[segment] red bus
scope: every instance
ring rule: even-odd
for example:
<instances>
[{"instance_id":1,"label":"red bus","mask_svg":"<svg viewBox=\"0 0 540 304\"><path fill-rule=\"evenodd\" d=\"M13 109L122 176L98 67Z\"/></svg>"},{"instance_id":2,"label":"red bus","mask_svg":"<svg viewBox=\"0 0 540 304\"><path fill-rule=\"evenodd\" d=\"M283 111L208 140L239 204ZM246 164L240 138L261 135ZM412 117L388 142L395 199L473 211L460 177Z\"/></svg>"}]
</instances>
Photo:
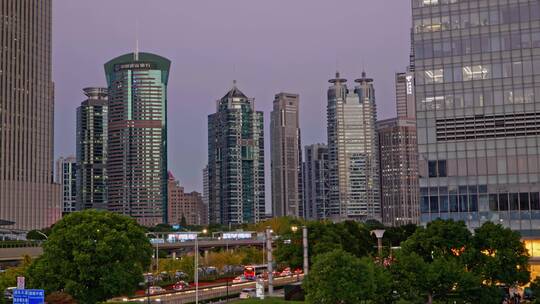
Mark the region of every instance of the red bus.
<instances>
[{"instance_id":1,"label":"red bus","mask_svg":"<svg viewBox=\"0 0 540 304\"><path fill-rule=\"evenodd\" d=\"M256 280L257 276L262 274L267 271L267 265L247 265L245 266L244 267L244 277L248 280Z\"/></svg>"}]
</instances>

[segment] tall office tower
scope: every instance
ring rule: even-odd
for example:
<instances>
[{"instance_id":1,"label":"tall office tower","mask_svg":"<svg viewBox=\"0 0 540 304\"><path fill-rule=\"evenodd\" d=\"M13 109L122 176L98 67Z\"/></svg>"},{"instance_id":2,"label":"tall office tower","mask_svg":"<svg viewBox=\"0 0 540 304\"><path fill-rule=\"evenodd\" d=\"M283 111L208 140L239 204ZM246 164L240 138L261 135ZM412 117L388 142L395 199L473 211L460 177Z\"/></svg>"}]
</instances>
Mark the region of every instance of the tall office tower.
<instances>
[{"instance_id":1,"label":"tall office tower","mask_svg":"<svg viewBox=\"0 0 540 304\"><path fill-rule=\"evenodd\" d=\"M302 157L299 120L299 96L296 94L284 93L275 94L271 116L270 128L271 138L271 164L272 196L273 216L277 217L281 216L304 217L304 210L302 198L302 176L301 171Z\"/></svg>"},{"instance_id":2,"label":"tall office tower","mask_svg":"<svg viewBox=\"0 0 540 304\"><path fill-rule=\"evenodd\" d=\"M322 144L313 144L305 146L305 160L303 164L303 195L305 210L305 217L312 220L325 219L330 216L328 203L329 199L328 161L328 149L326 145Z\"/></svg>"},{"instance_id":3,"label":"tall office tower","mask_svg":"<svg viewBox=\"0 0 540 304\"><path fill-rule=\"evenodd\" d=\"M540 156L538 126L540 119L540 1L485 1L479 0L427 1L413 0L412 15L414 30L415 68L420 187L421 222L425 223L438 218L450 218L465 221L471 229L487 221L492 221L523 232L540 229L539 166Z\"/></svg>"},{"instance_id":4,"label":"tall office tower","mask_svg":"<svg viewBox=\"0 0 540 304\"><path fill-rule=\"evenodd\" d=\"M416 129L416 121L409 119L394 118L376 122L379 140L380 178L381 192L382 223L389 226L398 226L411 223L417 224L419 221L419 215L418 164Z\"/></svg>"},{"instance_id":5,"label":"tall office tower","mask_svg":"<svg viewBox=\"0 0 540 304\"><path fill-rule=\"evenodd\" d=\"M76 202L78 193L77 184L77 162L75 157L71 156L69 157L61 157L57 160L56 165L56 178L55 182L61 186L62 204L62 214L65 215L78 210L77 209Z\"/></svg>"},{"instance_id":6,"label":"tall office tower","mask_svg":"<svg viewBox=\"0 0 540 304\"><path fill-rule=\"evenodd\" d=\"M188 193L184 192L184 187L180 186L180 183L176 180L171 172L169 172L168 179L168 224L203 225L209 224L207 220L208 217L206 205L203 203L203 199L201 193L195 191Z\"/></svg>"},{"instance_id":7,"label":"tall office tower","mask_svg":"<svg viewBox=\"0 0 540 304\"><path fill-rule=\"evenodd\" d=\"M78 190L77 201L77 209L80 210L91 208L100 209L107 209L107 193L106 189L107 175L106 171L107 157L108 129L108 111L107 88L91 87L83 89L87 98L77 109L77 134L76 139L77 175L77 186Z\"/></svg>"},{"instance_id":8,"label":"tall office tower","mask_svg":"<svg viewBox=\"0 0 540 304\"><path fill-rule=\"evenodd\" d=\"M209 196L209 213L210 223L231 224L251 223L258 222L265 213L264 141L263 112L255 110L255 100L246 96L236 86L235 81L232 89L217 102L217 112L208 116L208 174Z\"/></svg>"},{"instance_id":9,"label":"tall office tower","mask_svg":"<svg viewBox=\"0 0 540 304\"><path fill-rule=\"evenodd\" d=\"M60 186L53 184L53 155L54 89L51 69L52 0L35 1L27 0L19 1L1 1L0 6L1 26L0 53L0 219L15 222L10 228L27 230L48 227L57 221L61 216Z\"/></svg>"},{"instance_id":10,"label":"tall office tower","mask_svg":"<svg viewBox=\"0 0 540 304\"><path fill-rule=\"evenodd\" d=\"M416 104L414 92L414 73L410 72L403 73L396 73L396 77L395 81L396 85L396 95L397 117L407 119L415 119L416 115Z\"/></svg>"},{"instance_id":11,"label":"tall office tower","mask_svg":"<svg viewBox=\"0 0 540 304\"><path fill-rule=\"evenodd\" d=\"M372 219L380 220L379 170L377 140L375 123L376 118L375 94L372 79L367 79L364 72L361 78L356 80L357 84L353 92L349 92L345 79L340 78L340 74L336 72L336 78L328 81L333 84L328 90L327 122L330 195L330 213L332 217L340 220L347 219L363 220Z\"/></svg>"},{"instance_id":12,"label":"tall office tower","mask_svg":"<svg viewBox=\"0 0 540 304\"><path fill-rule=\"evenodd\" d=\"M154 54L136 52L118 57L104 64L108 87L109 116L108 121L108 158L107 163L108 207L110 211L132 216L142 225L150 226L167 222L167 87L170 65L170 60Z\"/></svg>"}]
</instances>

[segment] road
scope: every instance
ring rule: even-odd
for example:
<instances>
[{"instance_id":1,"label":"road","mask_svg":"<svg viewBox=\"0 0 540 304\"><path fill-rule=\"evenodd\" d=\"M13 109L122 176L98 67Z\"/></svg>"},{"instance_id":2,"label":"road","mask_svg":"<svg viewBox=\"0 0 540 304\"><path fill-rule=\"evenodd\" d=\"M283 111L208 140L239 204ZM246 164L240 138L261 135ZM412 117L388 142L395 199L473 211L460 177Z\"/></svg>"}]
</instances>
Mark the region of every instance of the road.
<instances>
[{"instance_id":1,"label":"road","mask_svg":"<svg viewBox=\"0 0 540 304\"><path fill-rule=\"evenodd\" d=\"M153 303L176 304L195 303L195 289L190 290L175 292L169 292L157 295L153 295L148 297L142 296L122 299L122 301L128 301L132 302L135 301L145 302L149 300ZM227 287L222 285L210 287L201 287L199 290L199 300L201 301L225 296L228 294L230 295L239 294L243 288L255 288L255 282L247 282L243 283L232 284ZM291 276L274 278L274 286L277 287L296 282L303 279L303 275L297 276Z\"/></svg>"}]
</instances>

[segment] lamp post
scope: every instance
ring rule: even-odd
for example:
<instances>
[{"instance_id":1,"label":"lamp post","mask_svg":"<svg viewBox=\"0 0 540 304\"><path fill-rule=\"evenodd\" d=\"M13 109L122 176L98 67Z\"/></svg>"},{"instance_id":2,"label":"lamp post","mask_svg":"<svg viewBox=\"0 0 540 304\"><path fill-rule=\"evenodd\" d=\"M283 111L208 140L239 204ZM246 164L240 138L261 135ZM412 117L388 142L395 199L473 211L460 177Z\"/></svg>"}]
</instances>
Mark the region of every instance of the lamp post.
<instances>
[{"instance_id":1,"label":"lamp post","mask_svg":"<svg viewBox=\"0 0 540 304\"><path fill-rule=\"evenodd\" d=\"M272 254L272 237L271 230L269 226L267 226L266 231L266 240L267 254L268 282L268 289L269 297L273 296L273 275Z\"/></svg>"},{"instance_id":2,"label":"lamp post","mask_svg":"<svg viewBox=\"0 0 540 304\"><path fill-rule=\"evenodd\" d=\"M195 288L195 303L198 304L198 257L199 253L198 244L198 234L196 234L195 237L195 268L194 272Z\"/></svg>"},{"instance_id":3,"label":"lamp post","mask_svg":"<svg viewBox=\"0 0 540 304\"><path fill-rule=\"evenodd\" d=\"M309 270L308 255L308 231L307 226L303 226L302 228L303 234L303 267L304 275L307 275Z\"/></svg>"},{"instance_id":4,"label":"lamp post","mask_svg":"<svg viewBox=\"0 0 540 304\"><path fill-rule=\"evenodd\" d=\"M48 240L48 236L44 233L38 230L35 230L37 233L46 238L44 239L47 240Z\"/></svg>"}]
</instances>

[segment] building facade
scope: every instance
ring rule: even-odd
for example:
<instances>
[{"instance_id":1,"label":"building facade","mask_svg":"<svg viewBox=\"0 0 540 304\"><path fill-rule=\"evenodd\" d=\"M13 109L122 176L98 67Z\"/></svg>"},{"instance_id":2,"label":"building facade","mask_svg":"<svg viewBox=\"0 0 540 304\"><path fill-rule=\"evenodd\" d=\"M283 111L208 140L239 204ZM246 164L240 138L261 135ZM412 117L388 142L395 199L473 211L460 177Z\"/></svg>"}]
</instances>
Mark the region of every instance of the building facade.
<instances>
[{"instance_id":1,"label":"building facade","mask_svg":"<svg viewBox=\"0 0 540 304\"><path fill-rule=\"evenodd\" d=\"M373 219L380 220L381 211L380 206L379 170L377 140L375 123L376 119L375 93L372 79L366 78L363 72L362 78L355 80L357 84L352 92L348 90L345 79L340 78L340 74L336 72L336 78L328 81L332 84L328 90L327 122L330 196L330 213L332 217L340 220L347 219L364 220Z\"/></svg>"},{"instance_id":2,"label":"building facade","mask_svg":"<svg viewBox=\"0 0 540 304\"><path fill-rule=\"evenodd\" d=\"M301 217L305 217L305 212L302 199L302 176L301 171L302 157L299 120L299 98L298 94L280 93L275 95L273 103L273 110L271 114L270 130L271 136L271 177L273 216L278 217L282 216Z\"/></svg>"},{"instance_id":3,"label":"building facade","mask_svg":"<svg viewBox=\"0 0 540 304\"><path fill-rule=\"evenodd\" d=\"M235 82L233 88L217 102L217 112L208 116L208 161L209 215L210 223L228 224L257 223L265 213L265 187L264 164L264 128L263 113L255 110L255 100L246 96L238 89Z\"/></svg>"},{"instance_id":4,"label":"building facade","mask_svg":"<svg viewBox=\"0 0 540 304\"><path fill-rule=\"evenodd\" d=\"M188 193L186 193L178 181L174 178L173 174L169 172L168 183L168 223L171 225L207 225L208 211L202 197L201 193L195 191Z\"/></svg>"},{"instance_id":5,"label":"building facade","mask_svg":"<svg viewBox=\"0 0 540 304\"><path fill-rule=\"evenodd\" d=\"M75 157L71 156L67 157L61 157L57 160L56 165L56 178L55 182L60 185L61 189L62 201L62 215L64 215L77 211L77 205L76 205L78 193L77 182L77 161Z\"/></svg>"},{"instance_id":6,"label":"building facade","mask_svg":"<svg viewBox=\"0 0 540 304\"><path fill-rule=\"evenodd\" d=\"M22 0L20 1L1 1L0 6L0 15L2 26L0 40L0 219L15 222L8 228L28 230L49 227L61 217L60 186L53 184L54 88L52 80L51 47L52 21L52 0L39 1Z\"/></svg>"},{"instance_id":7,"label":"building facade","mask_svg":"<svg viewBox=\"0 0 540 304\"><path fill-rule=\"evenodd\" d=\"M540 165L540 136L537 130L540 118L540 1L491 1L469 0L422 1L414 0L412 6L416 106L419 157L421 222L426 223L437 218L463 220L472 229L487 221L492 221L526 234L540 229L540 186L539 181Z\"/></svg>"},{"instance_id":8,"label":"building facade","mask_svg":"<svg viewBox=\"0 0 540 304\"><path fill-rule=\"evenodd\" d=\"M153 54L136 52L115 58L105 64L105 70L108 86L108 95L109 115L108 119L107 178L108 210L134 217L141 225L152 226L167 221L167 89L170 64L169 59Z\"/></svg>"},{"instance_id":9,"label":"building facade","mask_svg":"<svg viewBox=\"0 0 540 304\"><path fill-rule=\"evenodd\" d=\"M418 163L416 129L416 121L414 120L399 118L394 118L376 122L379 140L381 200L382 216L382 223L388 226L398 226L408 224L419 224L419 199L418 176Z\"/></svg>"},{"instance_id":10,"label":"building facade","mask_svg":"<svg viewBox=\"0 0 540 304\"><path fill-rule=\"evenodd\" d=\"M404 72L402 73L396 73L395 81L396 91L396 99L397 117L405 119L415 119L416 115L416 102L414 92L414 72Z\"/></svg>"},{"instance_id":11,"label":"building facade","mask_svg":"<svg viewBox=\"0 0 540 304\"><path fill-rule=\"evenodd\" d=\"M76 144L77 170L77 186L78 190L77 201L77 209L80 210L92 208L95 209L107 209L107 172L106 168L107 160L108 130L108 109L107 88L91 87L83 89L87 98L77 109L77 129Z\"/></svg>"},{"instance_id":12,"label":"building facade","mask_svg":"<svg viewBox=\"0 0 540 304\"><path fill-rule=\"evenodd\" d=\"M305 210L305 219L318 220L330 218L329 199L328 159L328 149L326 145L322 144L314 144L305 146L303 169L303 195Z\"/></svg>"}]
</instances>

